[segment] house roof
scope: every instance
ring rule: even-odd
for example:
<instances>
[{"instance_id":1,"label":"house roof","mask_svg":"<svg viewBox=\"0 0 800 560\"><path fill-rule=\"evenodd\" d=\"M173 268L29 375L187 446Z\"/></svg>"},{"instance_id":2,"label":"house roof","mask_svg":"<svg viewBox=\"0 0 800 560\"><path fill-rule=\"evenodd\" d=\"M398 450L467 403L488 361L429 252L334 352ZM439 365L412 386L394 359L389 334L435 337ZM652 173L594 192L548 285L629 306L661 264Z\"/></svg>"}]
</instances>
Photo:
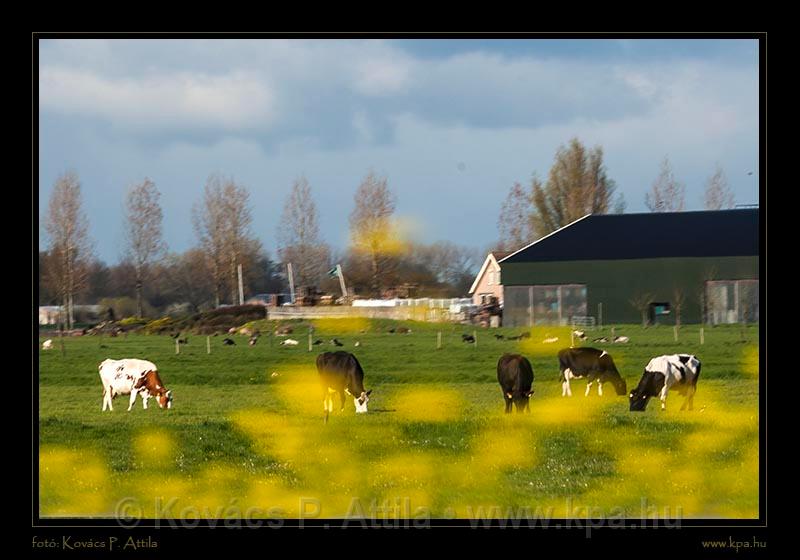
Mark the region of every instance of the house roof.
<instances>
[{"instance_id":1,"label":"house roof","mask_svg":"<svg viewBox=\"0 0 800 560\"><path fill-rule=\"evenodd\" d=\"M639 259L645 258L753 256L759 255L759 209L737 209L733 210L666 213L587 215L513 253L502 260L502 264L528 262Z\"/></svg>"},{"instance_id":2,"label":"house roof","mask_svg":"<svg viewBox=\"0 0 800 560\"><path fill-rule=\"evenodd\" d=\"M499 264L499 261L512 253L509 251L491 251L487 256L469 291L470 294L474 293L481 279L485 273L490 263L493 260Z\"/></svg>"}]
</instances>

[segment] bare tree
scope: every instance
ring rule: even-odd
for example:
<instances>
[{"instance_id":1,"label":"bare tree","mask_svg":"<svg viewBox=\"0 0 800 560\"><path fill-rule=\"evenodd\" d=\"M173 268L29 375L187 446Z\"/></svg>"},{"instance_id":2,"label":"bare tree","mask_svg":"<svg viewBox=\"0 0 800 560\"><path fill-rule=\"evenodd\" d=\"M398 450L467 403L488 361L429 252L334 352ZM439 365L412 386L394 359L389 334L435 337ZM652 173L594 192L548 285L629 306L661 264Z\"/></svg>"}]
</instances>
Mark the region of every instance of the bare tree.
<instances>
[{"instance_id":1,"label":"bare tree","mask_svg":"<svg viewBox=\"0 0 800 560\"><path fill-rule=\"evenodd\" d=\"M501 250L515 250L533 241L533 236L531 224L532 203L530 194L526 192L519 182L515 182L501 206L500 214L498 220L499 241Z\"/></svg>"},{"instance_id":2,"label":"bare tree","mask_svg":"<svg viewBox=\"0 0 800 560\"><path fill-rule=\"evenodd\" d=\"M559 147L549 174L547 184L543 186L535 176L532 185L534 211L532 215L533 231L537 237L542 237L588 214L605 214L611 212L615 183L608 176L603 160L603 150L599 145L589 151L577 138L573 138L568 145Z\"/></svg>"},{"instance_id":3,"label":"bare tree","mask_svg":"<svg viewBox=\"0 0 800 560\"><path fill-rule=\"evenodd\" d=\"M237 185L232 179L213 174L207 180L202 203L194 205L193 212L194 227L207 261L207 265L213 279L215 306L219 306L223 293L227 287L231 303L237 302L238 279L237 264L244 264L245 256L253 252L254 245L259 243L250 236L250 226L252 219L249 203L249 193L245 187Z\"/></svg>"},{"instance_id":4,"label":"bare tree","mask_svg":"<svg viewBox=\"0 0 800 560\"><path fill-rule=\"evenodd\" d=\"M316 286L328 265L329 249L320 239L316 206L311 194L311 189L305 177L300 177L293 184L291 193L286 200L277 234L279 246L279 256L284 263L292 263L296 281L299 286Z\"/></svg>"},{"instance_id":5,"label":"bare tree","mask_svg":"<svg viewBox=\"0 0 800 560\"><path fill-rule=\"evenodd\" d=\"M642 325L643 327L647 327L648 323L647 312L648 314L649 307L653 297L651 293L636 293L629 301L630 304L641 313Z\"/></svg>"},{"instance_id":6,"label":"bare tree","mask_svg":"<svg viewBox=\"0 0 800 560\"><path fill-rule=\"evenodd\" d=\"M651 190L645 194L645 204L651 212L680 212L684 210L685 202L685 185L675 179L669 160L665 157L661 165L661 170L657 178L652 185Z\"/></svg>"},{"instance_id":7,"label":"bare tree","mask_svg":"<svg viewBox=\"0 0 800 560\"><path fill-rule=\"evenodd\" d=\"M85 287L88 274L88 264L92 251L92 246L88 233L89 224L82 207L81 187L77 172L68 171L57 178L50 198L45 225L45 230L48 238L50 255L48 271L51 286L55 287L66 313L67 328L74 327L74 298L77 292Z\"/></svg>"},{"instance_id":8,"label":"bare tree","mask_svg":"<svg viewBox=\"0 0 800 560\"><path fill-rule=\"evenodd\" d=\"M675 287L673 290L672 300L672 305L675 315L675 324L679 329L681 325L682 311L686 298L685 292L679 287Z\"/></svg>"},{"instance_id":9,"label":"bare tree","mask_svg":"<svg viewBox=\"0 0 800 560\"><path fill-rule=\"evenodd\" d=\"M193 207L193 225L201 247L206 259L207 266L212 278L215 308L220 305L225 279L225 244L226 238L225 213L223 191L223 180L219 175L213 174L207 179L202 203L196 203Z\"/></svg>"},{"instance_id":10,"label":"bare tree","mask_svg":"<svg viewBox=\"0 0 800 560\"><path fill-rule=\"evenodd\" d=\"M165 246L162 236L162 227L163 215L159 202L160 194L155 185L149 178L145 178L143 182L131 187L128 192L126 202L126 228L125 232L127 244L126 254L133 264L135 272L137 311L137 316L142 318L142 288L149 271L149 267L162 256Z\"/></svg>"},{"instance_id":11,"label":"bare tree","mask_svg":"<svg viewBox=\"0 0 800 560\"><path fill-rule=\"evenodd\" d=\"M734 196L727 182L727 179L723 169L717 164L715 172L706 182L705 195L705 208L708 210L713 210L730 209L734 207Z\"/></svg>"},{"instance_id":12,"label":"bare tree","mask_svg":"<svg viewBox=\"0 0 800 560\"><path fill-rule=\"evenodd\" d=\"M397 198L388 188L387 179L370 172L360 184L355 194L355 207L350 215L351 243L354 252L366 258L369 262L371 273L371 290L376 297L380 295L383 282L393 255L397 253L398 246L395 227L392 220Z\"/></svg>"}]
</instances>

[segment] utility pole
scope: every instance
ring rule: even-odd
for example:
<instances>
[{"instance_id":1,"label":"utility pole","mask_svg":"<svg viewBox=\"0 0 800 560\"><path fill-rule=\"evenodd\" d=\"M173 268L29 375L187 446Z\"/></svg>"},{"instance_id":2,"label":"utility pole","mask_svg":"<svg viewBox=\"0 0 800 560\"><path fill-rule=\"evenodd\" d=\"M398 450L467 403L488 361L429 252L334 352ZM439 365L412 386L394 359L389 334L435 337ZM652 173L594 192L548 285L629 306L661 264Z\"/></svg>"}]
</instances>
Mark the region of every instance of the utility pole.
<instances>
[{"instance_id":1,"label":"utility pole","mask_svg":"<svg viewBox=\"0 0 800 560\"><path fill-rule=\"evenodd\" d=\"M287 267L288 275L290 290L291 303L294 304L295 302L295 290L293 274L292 264L288 262Z\"/></svg>"},{"instance_id":2,"label":"utility pole","mask_svg":"<svg viewBox=\"0 0 800 560\"><path fill-rule=\"evenodd\" d=\"M242 264L238 264L238 278L239 300L239 305L244 305L243 290Z\"/></svg>"},{"instance_id":3,"label":"utility pole","mask_svg":"<svg viewBox=\"0 0 800 560\"><path fill-rule=\"evenodd\" d=\"M345 299L347 296L347 291L343 276L342 268L340 264L337 264L336 268L340 283L340 286L342 291L342 295Z\"/></svg>"}]
</instances>

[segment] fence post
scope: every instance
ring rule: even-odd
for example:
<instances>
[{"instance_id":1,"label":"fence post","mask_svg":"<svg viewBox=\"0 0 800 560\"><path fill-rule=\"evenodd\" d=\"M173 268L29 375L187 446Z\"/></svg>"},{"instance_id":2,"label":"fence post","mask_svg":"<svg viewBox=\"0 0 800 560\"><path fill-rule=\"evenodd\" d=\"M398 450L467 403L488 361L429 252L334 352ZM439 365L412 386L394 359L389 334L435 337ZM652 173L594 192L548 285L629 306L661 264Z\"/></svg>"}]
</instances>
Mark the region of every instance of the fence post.
<instances>
[{"instance_id":1,"label":"fence post","mask_svg":"<svg viewBox=\"0 0 800 560\"><path fill-rule=\"evenodd\" d=\"M477 332L476 330L473 330L474 346L474 348L477 348L478 345Z\"/></svg>"},{"instance_id":2,"label":"fence post","mask_svg":"<svg viewBox=\"0 0 800 560\"><path fill-rule=\"evenodd\" d=\"M312 334L309 330L308 337L308 351L311 352L312 350Z\"/></svg>"},{"instance_id":3,"label":"fence post","mask_svg":"<svg viewBox=\"0 0 800 560\"><path fill-rule=\"evenodd\" d=\"M678 340L678 334L677 325L676 325L674 326L673 327L674 341L677 342Z\"/></svg>"},{"instance_id":4,"label":"fence post","mask_svg":"<svg viewBox=\"0 0 800 560\"><path fill-rule=\"evenodd\" d=\"M210 336L208 334L206 339L207 345L207 354L211 354Z\"/></svg>"},{"instance_id":5,"label":"fence post","mask_svg":"<svg viewBox=\"0 0 800 560\"><path fill-rule=\"evenodd\" d=\"M571 329L571 347L574 347L574 329Z\"/></svg>"},{"instance_id":6,"label":"fence post","mask_svg":"<svg viewBox=\"0 0 800 560\"><path fill-rule=\"evenodd\" d=\"M603 330L603 314L602 316L603 310L603 304L598 302L599 330Z\"/></svg>"},{"instance_id":7,"label":"fence post","mask_svg":"<svg viewBox=\"0 0 800 560\"><path fill-rule=\"evenodd\" d=\"M441 331L438 331L437 336L437 350L441 349L442 345L442 335Z\"/></svg>"},{"instance_id":8,"label":"fence post","mask_svg":"<svg viewBox=\"0 0 800 560\"><path fill-rule=\"evenodd\" d=\"M177 337L175 340L175 353L176 355L180 353L180 345Z\"/></svg>"},{"instance_id":9,"label":"fence post","mask_svg":"<svg viewBox=\"0 0 800 560\"><path fill-rule=\"evenodd\" d=\"M704 343L704 329L701 325L700 332L700 344L703 345Z\"/></svg>"},{"instance_id":10,"label":"fence post","mask_svg":"<svg viewBox=\"0 0 800 560\"><path fill-rule=\"evenodd\" d=\"M612 342L615 337L615 328L613 325L611 328L611 332Z\"/></svg>"}]
</instances>

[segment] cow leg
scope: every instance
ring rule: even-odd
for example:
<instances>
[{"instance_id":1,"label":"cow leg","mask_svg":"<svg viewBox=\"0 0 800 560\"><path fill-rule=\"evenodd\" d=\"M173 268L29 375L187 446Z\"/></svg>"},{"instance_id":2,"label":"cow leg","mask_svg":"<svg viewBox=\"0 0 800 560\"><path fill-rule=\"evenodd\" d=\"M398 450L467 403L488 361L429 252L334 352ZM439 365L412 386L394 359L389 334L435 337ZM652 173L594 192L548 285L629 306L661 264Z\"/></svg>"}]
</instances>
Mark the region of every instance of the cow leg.
<instances>
[{"instance_id":1,"label":"cow leg","mask_svg":"<svg viewBox=\"0 0 800 560\"><path fill-rule=\"evenodd\" d=\"M567 396L571 397L572 395L570 383L569 379L567 377L566 382L566 388Z\"/></svg>"},{"instance_id":2,"label":"cow leg","mask_svg":"<svg viewBox=\"0 0 800 560\"><path fill-rule=\"evenodd\" d=\"M107 409L108 403L108 389L104 387L103 394L103 398L102 407L101 411L105 411Z\"/></svg>"},{"instance_id":3,"label":"cow leg","mask_svg":"<svg viewBox=\"0 0 800 560\"><path fill-rule=\"evenodd\" d=\"M135 403L137 395L138 395L138 391L132 389L129 401L129 406L127 410L130 411Z\"/></svg>"},{"instance_id":4,"label":"cow leg","mask_svg":"<svg viewBox=\"0 0 800 560\"><path fill-rule=\"evenodd\" d=\"M340 406L340 411L343 411L345 408L345 398L346 400L345 391L341 389L340 394L340 402L341 408ZM332 396L331 398L331 410L332 408Z\"/></svg>"},{"instance_id":5,"label":"cow leg","mask_svg":"<svg viewBox=\"0 0 800 560\"><path fill-rule=\"evenodd\" d=\"M602 383L598 380L598 396L602 397L603 395Z\"/></svg>"},{"instance_id":6,"label":"cow leg","mask_svg":"<svg viewBox=\"0 0 800 560\"><path fill-rule=\"evenodd\" d=\"M508 414L512 412L512 399L509 399L504 393L505 409L505 413Z\"/></svg>"},{"instance_id":7,"label":"cow leg","mask_svg":"<svg viewBox=\"0 0 800 560\"><path fill-rule=\"evenodd\" d=\"M143 406L143 409L147 410L148 406L149 393L142 393L141 398Z\"/></svg>"},{"instance_id":8,"label":"cow leg","mask_svg":"<svg viewBox=\"0 0 800 560\"><path fill-rule=\"evenodd\" d=\"M661 410L664 411L666 410L666 401L667 397L668 389L665 384L663 390L662 388L660 396L661 406Z\"/></svg>"},{"instance_id":9,"label":"cow leg","mask_svg":"<svg viewBox=\"0 0 800 560\"><path fill-rule=\"evenodd\" d=\"M587 397L589 396L592 383L592 381L588 381L587 384L585 392L585 396ZM599 385L599 382L598 383Z\"/></svg>"}]
</instances>

